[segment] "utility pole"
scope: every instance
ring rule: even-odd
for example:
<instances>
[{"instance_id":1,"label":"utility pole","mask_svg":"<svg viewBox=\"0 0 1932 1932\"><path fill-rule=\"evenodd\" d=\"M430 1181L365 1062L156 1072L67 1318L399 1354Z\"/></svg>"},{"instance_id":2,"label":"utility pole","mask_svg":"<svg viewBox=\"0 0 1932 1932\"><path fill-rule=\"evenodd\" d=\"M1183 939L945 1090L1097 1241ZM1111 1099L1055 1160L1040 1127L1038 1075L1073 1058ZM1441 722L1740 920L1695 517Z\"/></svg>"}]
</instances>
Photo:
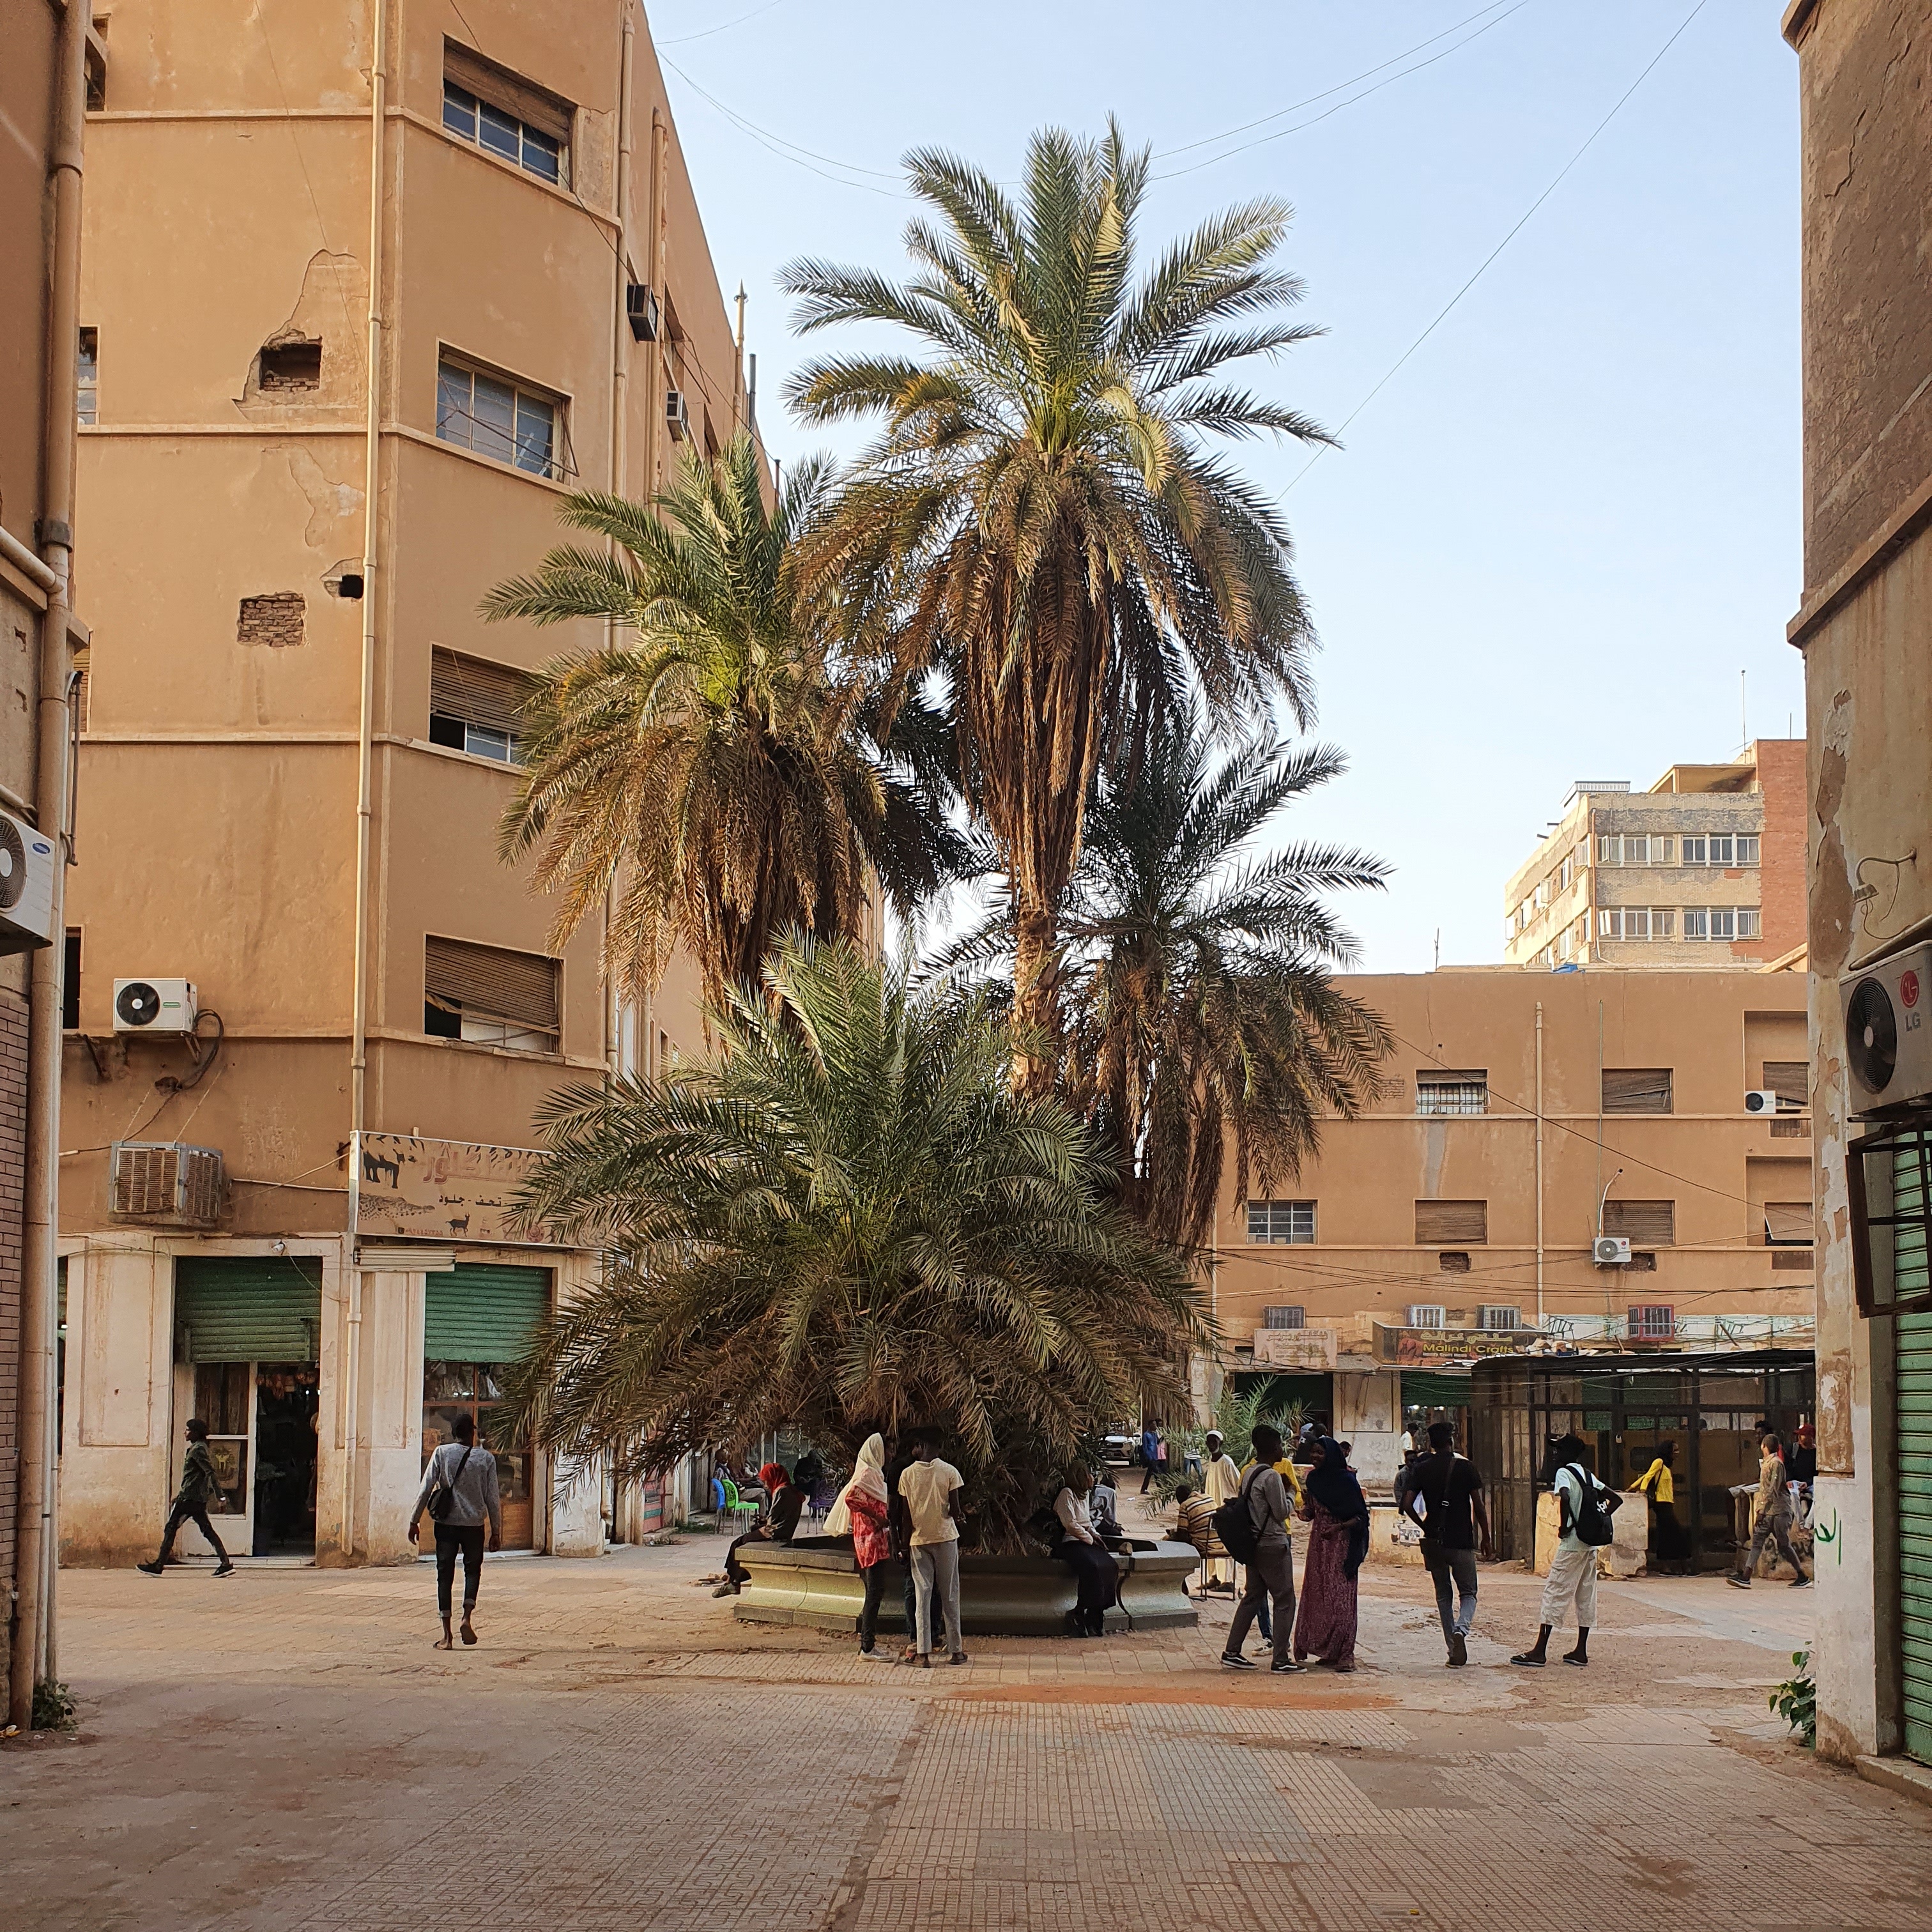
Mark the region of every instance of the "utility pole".
<instances>
[{"instance_id":1,"label":"utility pole","mask_svg":"<svg viewBox=\"0 0 1932 1932\"><path fill-rule=\"evenodd\" d=\"M742 280L735 298L736 312L734 384L733 398L733 431L734 438L743 425L742 409L745 386L745 352L746 292Z\"/></svg>"}]
</instances>

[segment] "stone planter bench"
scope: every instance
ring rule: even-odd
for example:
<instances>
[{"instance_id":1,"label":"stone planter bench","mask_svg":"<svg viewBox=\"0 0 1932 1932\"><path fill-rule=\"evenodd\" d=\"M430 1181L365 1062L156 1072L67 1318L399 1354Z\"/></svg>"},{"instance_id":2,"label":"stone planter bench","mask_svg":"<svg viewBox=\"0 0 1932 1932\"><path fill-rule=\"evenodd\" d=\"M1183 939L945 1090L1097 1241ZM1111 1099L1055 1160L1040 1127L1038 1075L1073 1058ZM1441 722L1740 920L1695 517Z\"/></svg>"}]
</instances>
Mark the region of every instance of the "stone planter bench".
<instances>
[{"instance_id":1,"label":"stone planter bench","mask_svg":"<svg viewBox=\"0 0 1932 1932\"><path fill-rule=\"evenodd\" d=\"M734 1600L734 1616L746 1622L794 1624L826 1630L857 1631L864 1598L864 1580L847 1538L801 1539L790 1545L748 1543L738 1552L749 1579ZM1075 1575L1066 1564L1048 1557L991 1556L968 1552L961 1558L961 1619L966 1635L1062 1636L1077 1596ZM1115 1558L1121 1601L1106 1612L1107 1630L1193 1627L1198 1618L1184 1585L1201 1560L1190 1544L1136 1540ZM890 1561L878 1620L880 1632L903 1633L904 1568Z\"/></svg>"}]
</instances>

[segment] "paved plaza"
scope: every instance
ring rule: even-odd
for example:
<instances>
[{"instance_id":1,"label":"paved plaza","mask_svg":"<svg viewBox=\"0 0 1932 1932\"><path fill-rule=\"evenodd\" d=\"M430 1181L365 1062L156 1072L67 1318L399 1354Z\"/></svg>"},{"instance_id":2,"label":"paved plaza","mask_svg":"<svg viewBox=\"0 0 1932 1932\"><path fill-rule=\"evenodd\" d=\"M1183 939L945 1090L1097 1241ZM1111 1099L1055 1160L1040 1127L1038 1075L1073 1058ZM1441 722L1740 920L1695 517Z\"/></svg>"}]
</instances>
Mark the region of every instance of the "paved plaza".
<instances>
[{"instance_id":1,"label":"paved plaza","mask_svg":"<svg viewBox=\"0 0 1932 1932\"><path fill-rule=\"evenodd\" d=\"M970 1666L924 1671L860 1662L854 1640L739 1625L696 1580L716 1569L722 1544L706 1535L590 1562L507 1558L487 1566L476 1649L436 1654L432 1568L350 1572L246 1565L240 1575L64 1574L62 1667L82 1699L81 1734L0 1749L0 1923L22 1932L221 1928L223 1932L428 1932L430 1928L860 1932L1035 1927L1062 1932L1232 1932L1240 1927L1492 1928L1932 1928L1932 1814L1789 1744L1764 1697L1808 1635L1809 1594L1660 1579L1605 1586L1591 1668L1515 1671L1506 1658L1534 1630L1536 1581L1514 1568L1486 1570L1469 1669L1449 1672L1420 1572L1365 1570L1360 1671L1276 1680L1216 1668L1226 1608L1210 1607L1202 1629L1072 1641L976 1640Z\"/></svg>"}]
</instances>

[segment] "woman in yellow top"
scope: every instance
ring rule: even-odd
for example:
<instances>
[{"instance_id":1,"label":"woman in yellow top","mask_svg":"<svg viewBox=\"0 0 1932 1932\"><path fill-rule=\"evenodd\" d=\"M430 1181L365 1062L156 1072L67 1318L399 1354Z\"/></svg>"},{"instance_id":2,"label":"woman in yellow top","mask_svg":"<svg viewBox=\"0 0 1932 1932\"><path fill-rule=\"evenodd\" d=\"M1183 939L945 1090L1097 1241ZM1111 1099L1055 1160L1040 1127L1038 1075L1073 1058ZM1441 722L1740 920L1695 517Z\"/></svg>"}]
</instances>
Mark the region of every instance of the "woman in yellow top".
<instances>
[{"instance_id":1,"label":"woman in yellow top","mask_svg":"<svg viewBox=\"0 0 1932 1932\"><path fill-rule=\"evenodd\" d=\"M1675 1443L1667 1441L1659 1444L1654 1461L1630 1486L1649 1496L1652 1506L1651 1544L1660 1562L1680 1569L1688 1558L1688 1538L1675 1512L1673 1468Z\"/></svg>"}]
</instances>

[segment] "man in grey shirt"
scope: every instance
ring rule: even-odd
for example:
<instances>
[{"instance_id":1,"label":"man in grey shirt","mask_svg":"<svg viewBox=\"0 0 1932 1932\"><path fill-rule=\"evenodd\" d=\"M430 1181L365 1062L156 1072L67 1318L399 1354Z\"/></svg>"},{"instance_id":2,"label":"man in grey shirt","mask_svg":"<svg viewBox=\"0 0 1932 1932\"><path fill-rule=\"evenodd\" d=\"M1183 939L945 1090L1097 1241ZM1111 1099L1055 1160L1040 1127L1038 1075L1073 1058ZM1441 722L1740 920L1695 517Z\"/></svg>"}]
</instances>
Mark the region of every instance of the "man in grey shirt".
<instances>
[{"instance_id":1,"label":"man in grey shirt","mask_svg":"<svg viewBox=\"0 0 1932 1932\"><path fill-rule=\"evenodd\" d=\"M1272 1674L1294 1674L1301 1668L1292 1658L1292 1640L1296 1611L1286 1485L1273 1465L1283 1456L1283 1444L1279 1432L1268 1424L1257 1424L1251 1433L1255 1463L1244 1480L1238 1498L1246 1506L1256 1531L1256 1547L1246 1564L1245 1592L1234 1615L1220 1661L1228 1668L1253 1669L1256 1664L1240 1653L1250 1628L1266 1598L1272 1599Z\"/></svg>"},{"instance_id":2,"label":"man in grey shirt","mask_svg":"<svg viewBox=\"0 0 1932 1932\"><path fill-rule=\"evenodd\" d=\"M452 1650L452 1597L454 1568L459 1550L464 1565L464 1597L460 1634L466 1646L478 1642L472 1616L478 1592L487 1519L489 1549L494 1552L501 1548L501 1515L496 1460L489 1448L476 1444L475 1420L464 1414L454 1422L454 1440L439 1445L430 1459L406 1532L412 1543L418 1542L418 1522L434 1493L447 1491L448 1507L435 1520L438 1600L442 1634L436 1648Z\"/></svg>"}]
</instances>

